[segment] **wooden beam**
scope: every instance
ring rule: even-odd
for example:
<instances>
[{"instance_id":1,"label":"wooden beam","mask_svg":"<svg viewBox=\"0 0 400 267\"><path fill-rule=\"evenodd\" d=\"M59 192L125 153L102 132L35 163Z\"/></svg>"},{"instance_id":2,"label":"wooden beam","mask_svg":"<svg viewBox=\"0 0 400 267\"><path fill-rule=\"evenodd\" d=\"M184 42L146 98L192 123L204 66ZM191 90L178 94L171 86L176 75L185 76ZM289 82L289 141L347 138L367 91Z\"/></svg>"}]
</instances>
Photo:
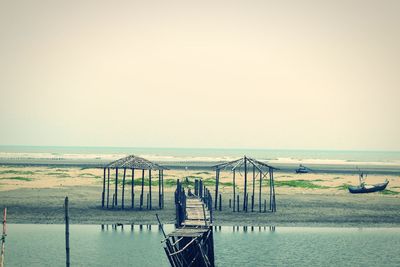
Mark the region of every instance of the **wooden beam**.
<instances>
[{"instance_id":1,"label":"wooden beam","mask_svg":"<svg viewBox=\"0 0 400 267\"><path fill-rule=\"evenodd\" d=\"M104 168L103 179L103 184L102 199L102 208L104 208L105 200L105 187L106 181L105 183L106 177L106 168Z\"/></svg>"},{"instance_id":2,"label":"wooden beam","mask_svg":"<svg viewBox=\"0 0 400 267\"><path fill-rule=\"evenodd\" d=\"M151 168L149 171L149 208L151 211L152 207L152 192L151 188L152 190L151 177Z\"/></svg>"},{"instance_id":3,"label":"wooden beam","mask_svg":"<svg viewBox=\"0 0 400 267\"><path fill-rule=\"evenodd\" d=\"M144 196L144 174L145 170L143 168L142 170L142 177L141 188L140 203L140 209L142 209Z\"/></svg>"},{"instance_id":4,"label":"wooden beam","mask_svg":"<svg viewBox=\"0 0 400 267\"><path fill-rule=\"evenodd\" d=\"M158 175L158 199L159 209L161 209L161 170L159 170Z\"/></svg>"},{"instance_id":5,"label":"wooden beam","mask_svg":"<svg viewBox=\"0 0 400 267\"><path fill-rule=\"evenodd\" d=\"M126 172L126 168L124 168L123 176L122 187L122 209L124 209L124 202L125 192L125 188Z\"/></svg>"},{"instance_id":6,"label":"wooden beam","mask_svg":"<svg viewBox=\"0 0 400 267\"><path fill-rule=\"evenodd\" d=\"M119 206L118 205L118 201L117 199L118 193L118 166L116 169L115 184L115 191L114 195L115 207Z\"/></svg>"},{"instance_id":7,"label":"wooden beam","mask_svg":"<svg viewBox=\"0 0 400 267\"><path fill-rule=\"evenodd\" d=\"M236 199L235 194L236 196L236 181L235 174L236 170L234 168L233 173L233 212L235 212L235 207ZM238 204L239 206L239 203Z\"/></svg>"},{"instance_id":8,"label":"wooden beam","mask_svg":"<svg viewBox=\"0 0 400 267\"><path fill-rule=\"evenodd\" d=\"M69 215L68 200L68 196L67 198L66 196L64 205L65 211L65 235L66 259L66 267L69 267L70 265L70 254L69 237Z\"/></svg>"},{"instance_id":9,"label":"wooden beam","mask_svg":"<svg viewBox=\"0 0 400 267\"><path fill-rule=\"evenodd\" d=\"M246 208L246 204L247 188L247 159L245 155L244 157L244 187L243 204L243 210L244 212Z\"/></svg>"},{"instance_id":10,"label":"wooden beam","mask_svg":"<svg viewBox=\"0 0 400 267\"><path fill-rule=\"evenodd\" d=\"M252 184L252 192L251 205L251 209L252 213L254 211L254 207L255 193L255 167L253 164L253 171L252 176L253 174L252 179L253 177L252 181L253 179Z\"/></svg>"},{"instance_id":11,"label":"wooden beam","mask_svg":"<svg viewBox=\"0 0 400 267\"><path fill-rule=\"evenodd\" d=\"M216 169L216 178L215 193L215 210L217 210L218 204L218 195L219 179L220 169Z\"/></svg>"},{"instance_id":12,"label":"wooden beam","mask_svg":"<svg viewBox=\"0 0 400 267\"><path fill-rule=\"evenodd\" d=\"M134 209L134 184L135 180L134 182L134 170L136 169L132 168L131 184L131 208Z\"/></svg>"},{"instance_id":13,"label":"wooden beam","mask_svg":"<svg viewBox=\"0 0 400 267\"><path fill-rule=\"evenodd\" d=\"M163 170L161 170L162 180L162 208L164 208L164 179Z\"/></svg>"},{"instance_id":14,"label":"wooden beam","mask_svg":"<svg viewBox=\"0 0 400 267\"><path fill-rule=\"evenodd\" d=\"M262 185L262 173L260 170L259 176L260 174L259 181L259 211L261 214L261 201Z\"/></svg>"},{"instance_id":15,"label":"wooden beam","mask_svg":"<svg viewBox=\"0 0 400 267\"><path fill-rule=\"evenodd\" d=\"M108 175L106 176L108 177L107 180L107 208L109 208L109 199L110 183L110 168L107 168Z\"/></svg>"}]
</instances>

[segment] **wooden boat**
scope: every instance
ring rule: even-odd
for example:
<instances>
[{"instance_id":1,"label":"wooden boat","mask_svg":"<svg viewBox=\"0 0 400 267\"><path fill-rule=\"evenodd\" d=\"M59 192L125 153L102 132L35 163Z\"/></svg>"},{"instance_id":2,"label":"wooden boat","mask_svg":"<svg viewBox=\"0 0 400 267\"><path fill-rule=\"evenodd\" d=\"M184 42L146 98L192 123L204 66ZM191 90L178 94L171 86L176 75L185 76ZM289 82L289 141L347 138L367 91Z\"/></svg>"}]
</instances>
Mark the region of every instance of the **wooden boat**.
<instances>
[{"instance_id":1,"label":"wooden boat","mask_svg":"<svg viewBox=\"0 0 400 267\"><path fill-rule=\"evenodd\" d=\"M299 166L300 167L296 169L296 173L308 173L309 171L310 170L306 167L300 164Z\"/></svg>"},{"instance_id":2,"label":"wooden boat","mask_svg":"<svg viewBox=\"0 0 400 267\"><path fill-rule=\"evenodd\" d=\"M387 179L384 183L375 184L375 185L356 186L349 186L348 190L349 190L350 193L369 193L374 192L381 191L385 189L389 182Z\"/></svg>"}]
</instances>

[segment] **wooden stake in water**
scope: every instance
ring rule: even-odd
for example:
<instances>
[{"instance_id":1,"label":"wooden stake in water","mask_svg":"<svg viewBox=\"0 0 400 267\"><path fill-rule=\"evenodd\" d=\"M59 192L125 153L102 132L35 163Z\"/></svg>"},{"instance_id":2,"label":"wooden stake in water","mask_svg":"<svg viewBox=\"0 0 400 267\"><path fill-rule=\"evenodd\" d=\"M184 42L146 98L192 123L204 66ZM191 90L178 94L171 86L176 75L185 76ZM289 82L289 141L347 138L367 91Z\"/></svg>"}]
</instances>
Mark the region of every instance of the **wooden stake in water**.
<instances>
[{"instance_id":1,"label":"wooden stake in water","mask_svg":"<svg viewBox=\"0 0 400 267\"><path fill-rule=\"evenodd\" d=\"M5 250L5 246L6 228L6 222L7 208L4 208L3 217L3 229L1 241L2 241L0 257L0 267L3 267L4 265Z\"/></svg>"},{"instance_id":2,"label":"wooden stake in water","mask_svg":"<svg viewBox=\"0 0 400 267\"><path fill-rule=\"evenodd\" d=\"M65 232L66 250L66 267L69 267L70 265L70 255L69 238L69 216L68 201L68 197L66 197L65 200L65 206L64 204L65 210Z\"/></svg>"}]
</instances>

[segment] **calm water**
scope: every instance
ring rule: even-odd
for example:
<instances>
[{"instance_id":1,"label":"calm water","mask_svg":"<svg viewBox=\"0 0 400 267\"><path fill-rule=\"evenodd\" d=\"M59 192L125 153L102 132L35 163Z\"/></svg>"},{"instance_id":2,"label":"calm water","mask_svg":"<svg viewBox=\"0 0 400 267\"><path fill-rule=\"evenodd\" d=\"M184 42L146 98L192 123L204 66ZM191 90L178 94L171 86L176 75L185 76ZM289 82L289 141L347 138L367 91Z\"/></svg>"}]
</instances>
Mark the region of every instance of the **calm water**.
<instances>
[{"instance_id":1,"label":"calm water","mask_svg":"<svg viewBox=\"0 0 400 267\"><path fill-rule=\"evenodd\" d=\"M274 230L255 227L253 232L250 227L245 231L241 228L233 230L233 227L223 227L215 232L215 242L216 262L217 266L365 266L400 266L400 228L366 228L362 229L352 228L304 228L278 227ZM102 231L100 226L88 225L72 225L70 234L71 254L71 266L168 266L161 242L163 236L156 225L150 230L145 225L141 231L136 224L133 232L128 225L123 231L110 229ZM65 266L64 231L64 225L29 225L9 225L6 250L6 266ZM174 226L166 226L166 231L170 232Z\"/></svg>"}]
</instances>

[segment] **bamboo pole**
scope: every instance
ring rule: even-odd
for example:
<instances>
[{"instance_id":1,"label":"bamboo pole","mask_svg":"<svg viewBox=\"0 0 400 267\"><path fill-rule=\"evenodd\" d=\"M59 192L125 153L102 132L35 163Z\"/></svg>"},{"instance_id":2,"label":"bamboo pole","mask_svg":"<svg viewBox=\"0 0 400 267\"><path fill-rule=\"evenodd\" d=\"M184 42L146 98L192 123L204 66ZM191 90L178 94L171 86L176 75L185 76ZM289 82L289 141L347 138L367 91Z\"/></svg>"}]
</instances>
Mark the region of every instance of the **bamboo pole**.
<instances>
[{"instance_id":1,"label":"bamboo pole","mask_svg":"<svg viewBox=\"0 0 400 267\"><path fill-rule=\"evenodd\" d=\"M68 201L68 197L65 197L65 205L64 203L65 211L65 233L66 257L66 267L69 267L70 265L70 254L69 237L69 216Z\"/></svg>"},{"instance_id":2,"label":"bamboo pole","mask_svg":"<svg viewBox=\"0 0 400 267\"><path fill-rule=\"evenodd\" d=\"M152 192L151 188L152 190L151 177L151 169L149 169L149 208L151 211L152 207L152 194L151 190Z\"/></svg>"},{"instance_id":3,"label":"bamboo pole","mask_svg":"<svg viewBox=\"0 0 400 267\"><path fill-rule=\"evenodd\" d=\"M3 215L3 223L2 236L1 240L2 242L1 246L0 261L0 267L4 267L5 249L5 239L7 234L6 223L7 212L7 208L4 208Z\"/></svg>"},{"instance_id":4,"label":"bamboo pole","mask_svg":"<svg viewBox=\"0 0 400 267\"><path fill-rule=\"evenodd\" d=\"M260 174L259 189L259 211L261 214L261 200L262 184L262 173L260 170L259 176Z\"/></svg>"},{"instance_id":5,"label":"bamboo pole","mask_svg":"<svg viewBox=\"0 0 400 267\"><path fill-rule=\"evenodd\" d=\"M140 203L140 208L141 210L143 205L143 201L144 195L143 197L144 191L144 174L145 170L143 168L142 173L142 179L141 188Z\"/></svg>"},{"instance_id":6,"label":"bamboo pole","mask_svg":"<svg viewBox=\"0 0 400 267\"><path fill-rule=\"evenodd\" d=\"M118 199L117 201L118 197L117 198L118 194L118 167L116 167L115 186L115 191L114 195L115 197L114 199L115 203L115 207L119 206L118 205Z\"/></svg>"},{"instance_id":7,"label":"bamboo pole","mask_svg":"<svg viewBox=\"0 0 400 267\"><path fill-rule=\"evenodd\" d=\"M159 209L161 209L161 170L159 170L158 175L158 201Z\"/></svg>"},{"instance_id":8,"label":"bamboo pole","mask_svg":"<svg viewBox=\"0 0 400 267\"><path fill-rule=\"evenodd\" d=\"M272 210L272 182L271 169L269 169L269 176L270 192L270 204L269 202L270 206L270 210Z\"/></svg>"},{"instance_id":9,"label":"bamboo pole","mask_svg":"<svg viewBox=\"0 0 400 267\"><path fill-rule=\"evenodd\" d=\"M243 211L247 210L246 209L246 204L247 188L247 159L245 155L244 157L244 187L243 204Z\"/></svg>"},{"instance_id":10,"label":"bamboo pole","mask_svg":"<svg viewBox=\"0 0 400 267\"><path fill-rule=\"evenodd\" d=\"M124 204L125 190L125 186L126 172L126 168L124 168L123 176L122 187L122 209L124 209Z\"/></svg>"},{"instance_id":11,"label":"bamboo pole","mask_svg":"<svg viewBox=\"0 0 400 267\"><path fill-rule=\"evenodd\" d=\"M218 169L216 169L216 178L215 193L215 210L217 210L218 204L218 192L219 182L219 178L220 170Z\"/></svg>"},{"instance_id":12,"label":"bamboo pole","mask_svg":"<svg viewBox=\"0 0 400 267\"><path fill-rule=\"evenodd\" d=\"M235 212L236 196L235 198L236 192L236 184L235 171L236 171L234 168L233 173L233 212ZM239 206L239 203L238 204Z\"/></svg>"},{"instance_id":13,"label":"bamboo pole","mask_svg":"<svg viewBox=\"0 0 400 267\"><path fill-rule=\"evenodd\" d=\"M108 172L107 185L107 208L109 208L109 199L110 183L110 168L107 168Z\"/></svg>"},{"instance_id":14,"label":"bamboo pole","mask_svg":"<svg viewBox=\"0 0 400 267\"><path fill-rule=\"evenodd\" d=\"M131 184L131 208L134 209L134 168L132 168Z\"/></svg>"},{"instance_id":15,"label":"bamboo pole","mask_svg":"<svg viewBox=\"0 0 400 267\"><path fill-rule=\"evenodd\" d=\"M164 208L164 179L163 170L161 171L162 177L162 208Z\"/></svg>"},{"instance_id":16,"label":"bamboo pole","mask_svg":"<svg viewBox=\"0 0 400 267\"><path fill-rule=\"evenodd\" d=\"M106 172L106 168L104 168L103 180L103 184L102 199L102 208L104 208L105 200L105 188Z\"/></svg>"},{"instance_id":17,"label":"bamboo pole","mask_svg":"<svg viewBox=\"0 0 400 267\"><path fill-rule=\"evenodd\" d=\"M253 162L253 175L252 173L253 177L252 176L253 180L252 189L251 206L251 212L255 211L254 210L254 206L255 194L255 167Z\"/></svg>"}]
</instances>

